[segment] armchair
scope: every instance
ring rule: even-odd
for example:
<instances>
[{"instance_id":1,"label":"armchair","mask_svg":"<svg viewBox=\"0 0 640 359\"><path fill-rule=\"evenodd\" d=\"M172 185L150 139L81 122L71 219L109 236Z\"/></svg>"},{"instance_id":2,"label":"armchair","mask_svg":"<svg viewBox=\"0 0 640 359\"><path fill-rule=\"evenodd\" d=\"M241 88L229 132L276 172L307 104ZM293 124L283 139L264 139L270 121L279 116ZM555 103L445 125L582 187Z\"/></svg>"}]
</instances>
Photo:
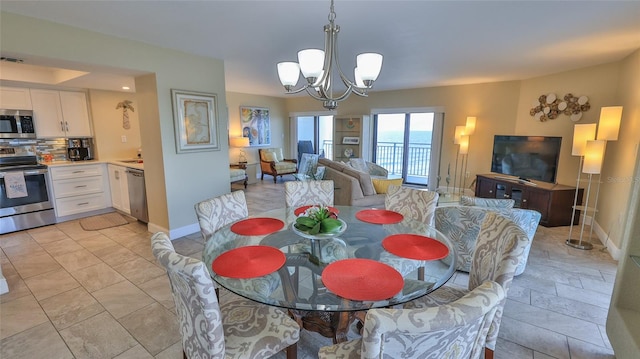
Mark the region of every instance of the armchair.
<instances>
[{"instance_id":1,"label":"armchair","mask_svg":"<svg viewBox=\"0 0 640 359\"><path fill-rule=\"evenodd\" d=\"M272 176L275 184L277 180L277 176L282 176L286 174L295 174L297 171L297 159L285 159L283 155L282 148L265 148L263 149L259 149L260 164L261 170L261 180L264 180L264 175L267 174Z\"/></svg>"}]
</instances>

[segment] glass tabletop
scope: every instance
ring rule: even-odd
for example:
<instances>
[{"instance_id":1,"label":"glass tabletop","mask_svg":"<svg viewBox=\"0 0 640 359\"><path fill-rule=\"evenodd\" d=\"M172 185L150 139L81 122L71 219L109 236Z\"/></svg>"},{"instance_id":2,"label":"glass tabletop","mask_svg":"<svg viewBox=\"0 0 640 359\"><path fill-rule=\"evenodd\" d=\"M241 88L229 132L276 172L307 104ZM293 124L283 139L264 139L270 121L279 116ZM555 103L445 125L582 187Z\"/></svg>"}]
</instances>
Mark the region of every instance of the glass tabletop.
<instances>
[{"instance_id":1,"label":"glass tabletop","mask_svg":"<svg viewBox=\"0 0 640 359\"><path fill-rule=\"evenodd\" d=\"M240 296L265 304L291 309L313 311L357 311L401 304L427 294L441 286L450 279L455 270L455 247L446 236L434 228L423 223L404 218L397 224L376 224L364 222L355 217L365 207L335 206L339 211L338 218L346 223L346 230L338 236L319 238L302 235L291 228L296 219L295 208L285 208L264 212L248 218L269 218L281 220L285 225L276 232L264 235L241 235L233 232L231 227L238 221L225 226L207 238L203 254L203 260L214 280L221 286ZM324 285L322 275L325 268L336 261L355 258L371 260L389 265L397 270L403 278L402 289L390 298L382 300L350 300L335 294ZM270 246L278 249L285 254L285 264L275 272L258 277L243 279L222 276L213 271L212 264L218 256L233 249L257 245ZM386 238L397 234L415 234L432 238L446 246L449 254L440 260L416 260L399 257L385 250L381 242ZM415 269L421 266L425 268L424 280L418 280Z\"/></svg>"}]
</instances>

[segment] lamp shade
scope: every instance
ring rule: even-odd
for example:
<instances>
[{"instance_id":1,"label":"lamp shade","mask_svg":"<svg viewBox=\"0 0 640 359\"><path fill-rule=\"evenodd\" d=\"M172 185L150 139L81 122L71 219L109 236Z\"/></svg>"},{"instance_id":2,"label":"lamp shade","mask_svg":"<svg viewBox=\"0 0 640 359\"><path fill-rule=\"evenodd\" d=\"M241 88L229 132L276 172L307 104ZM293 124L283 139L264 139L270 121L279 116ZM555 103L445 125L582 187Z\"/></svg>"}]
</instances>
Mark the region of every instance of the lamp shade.
<instances>
[{"instance_id":1,"label":"lamp shade","mask_svg":"<svg viewBox=\"0 0 640 359\"><path fill-rule=\"evenodd\" d=\"M614 141L618 139L619 130L621 119L623 107L621 106L613 106L611 107L602 107L598 127L597 140L603 140Z\"/></svg>"},{"instance_id":2,"label":"lamp shade","mask_svg":"<svg viewBox=\"0 0 640 359\"><path fill-rule=\"evenodd\" d=\"M584 162L582 172L589 174L600 174L605 150L606 142L605 140L592 140L587 142L585 151L585 155Z\"/></svg>"},{"instance_id":3,"label":"lamp shade","mask_svg":"<svg viewBox=\"0 0 640 359\"><path fill-rule=\"evenodd\" d=\"M465 134L465 126L457 126L455 127L454 138L454 144L460 144L460 137Z\"/></svg>"},{"instance_id":4,"label":"lamp shade","mask_svg":"<svg viewBox=\"0 0 640 359\"><path fill-rule=\"evenodd\" d=\"M574 125L573 141L572 148L572 156L584 156L586 147L587 141L594 140L596 133L596 123L592 124L578 124Z\"/></svg>"},{"instance_id":5,"label":"lamp shade","mask_svg":"<svg viewBox=\"0 0 640 359\"><path fill-rule=\"evenodd\" d=\"M282 62L277 64L277 67L279 78L283 86L295 86L297 83L299 78L300 70L298 63L292 62Z\"/></svg>"},{"instance_id":6,"label":"lamp shade","mask_svg":"<svg viewBox=\"0 0 640 359\"><path fill-rule=\"evenodd\" d=\"M230 146L233 147L247 147L250 145L249 138L247 137L234 137L230 138Z\"/></svg>"},{"instance_id":7,"label":"lamp shade","mask_svg":"<svg viewBox=\"0 0 640 359\"><path fill-rule=\"evenodd\" d=\"M467 135L463 135L461 136L460 137L460 149L459 153L463 155L468 154L469 142L469 136Z\"/></svg>"},{"instance_id":8,"label":"lamp shade","mask_svg":"<svg viewBox=\"0 0 640 359\"><path fill-rule=\"evenodd\" d=\"M319 78L323 70L324 62L324 51L317 49L306 49L298 52L298 58L301 72L305 78Z\"/></svg>"},{"instance_id":9,"label":"lamp shade","mask_svg":"<svg viewBox=\"0 0 640 359\"><path fill-rule=\"evenodd\" d=\"M376 80L381 70L383 58L382 54L372 53L361 53L356 58L357 68L359 69L359 73L361 80L365 81L369 80L374 82Z\"/></svg>"},{"instance_id":10,"label":"lamp shade","mask_svg":"<svg viewBox=\"0 0 640 359\"><path fill-rule=\"evenodd\" d=\"M470 116L466 118L465 132L464 130L465 135L470 135L474 134L476 126L476 117L474 116Z\"/></svg>"}]
</instances>

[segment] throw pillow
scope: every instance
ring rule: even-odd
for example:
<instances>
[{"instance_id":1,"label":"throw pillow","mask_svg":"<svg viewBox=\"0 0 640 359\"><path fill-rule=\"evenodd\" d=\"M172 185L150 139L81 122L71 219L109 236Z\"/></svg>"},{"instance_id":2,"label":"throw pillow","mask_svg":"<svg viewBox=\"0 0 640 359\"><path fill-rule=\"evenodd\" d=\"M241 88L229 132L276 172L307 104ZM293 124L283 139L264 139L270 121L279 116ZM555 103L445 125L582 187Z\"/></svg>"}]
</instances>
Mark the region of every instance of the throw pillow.
<instances>
[{"instance_id":1,"label":"throw pillow","mask_svg":"<svg viewBox=\"0 0 640 359\"><path fill-rule=\"evenodd\" d=\"M274 152L270 151L263 151L263 156L265 161L270 162L279 162Z\"/></svg>"},{"instance_id":2,"label":"throw pillow","mask_svg":"<svg viewBox=\"0 0 640 359\"><path fill-rule=\"evenodd\" d=\"M273 151L274 154L277 162L282 162L284 159L282 148L275 148Z\"/></svg>"},{"instance_id":3,"label":"throw pillow","mask_svg":"<svg viewBox=\"0 0 640 359\"><path fill-rule=\"evenodd\" d=\"M392 179L384 179L372 178L372 180L373 186L377 194L386 194L389 186L392 185L401 186L403 181L403 179L402 178Z\"/></svg>"},{"instance_id":4,"label":"throw pillow","mask_svg":"<svg viewBox=\"0 0 640 359\"><path fill-rule=\"evenodd\" d=\"M349 160L349 165L353 168L357 170L365 173L369 173L369 170L365 160L362 158L354 158Z\"/></svg>"}]
</instances>

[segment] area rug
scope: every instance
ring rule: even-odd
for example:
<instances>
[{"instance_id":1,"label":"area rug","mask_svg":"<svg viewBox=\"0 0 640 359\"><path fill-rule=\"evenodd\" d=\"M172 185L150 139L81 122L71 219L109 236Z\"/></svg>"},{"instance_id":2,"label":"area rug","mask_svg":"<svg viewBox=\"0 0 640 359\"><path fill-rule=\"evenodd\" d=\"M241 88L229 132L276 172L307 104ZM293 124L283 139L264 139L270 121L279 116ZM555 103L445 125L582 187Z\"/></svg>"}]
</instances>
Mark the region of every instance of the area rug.
<instances>
[{"instance_id":1,"label":"area rug","mask_svg":"<svg viewBox=\"0 0 640 359\"><path fill-rule=\"evenodd\" d=\"M110 213L86 218L80 220L80 224L83 229L89 231L94 231L124 225L129 223L125 217L118 213L114 212Z\"/></svg>"}]
</instances>

